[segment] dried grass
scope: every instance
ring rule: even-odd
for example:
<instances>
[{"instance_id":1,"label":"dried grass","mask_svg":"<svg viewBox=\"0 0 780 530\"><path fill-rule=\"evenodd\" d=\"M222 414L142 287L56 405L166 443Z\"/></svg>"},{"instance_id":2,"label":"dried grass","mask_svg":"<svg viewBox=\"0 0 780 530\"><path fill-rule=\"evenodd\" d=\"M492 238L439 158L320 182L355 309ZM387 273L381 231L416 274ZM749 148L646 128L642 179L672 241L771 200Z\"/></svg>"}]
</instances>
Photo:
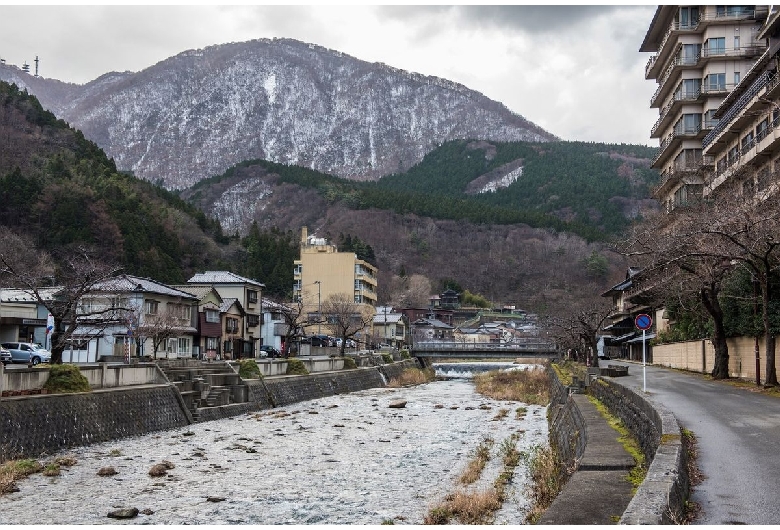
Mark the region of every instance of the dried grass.
<instances>
[{"instance_id":1,"label":"dried grass","mask_svg":"<svg viewBox=\"0 0 780 530\"><path fill-rule=\"evenodd\" d=\"M501 506L501 500L497 492L491 488L485 491L469 492L459 491L449 496L443 504L431 509L424 519L424 524L447 524L453 518L457 520L459 524L491 524L494 514Z\"/></svg>"},{"instance_id":2,"label":"dried grass","mask_svg":"<svg viewBox=\"0 0 780 530\"><path fill-rule=\"evenodd\" d=\"M30 459L8 461L0 466L0 495L11 492L18 491L15 482L32 474L42 472L44 468L40 462Z\"/></svg>"},{"instance_id":3,"label":"dried grass","mask_svg":"<svg viewBox=\"0 0 780 530\"><path fill-rule=\"evenodd\" d=\"M472 458L469 462L466 469L459 479L460 483L465 485L472 484L479 479L487 463L490 459L490 450L494 443L494 441L490 438L485 438L476 449Z\"/></svg>"},{"instance_id":4,"label":"dried grass","mask_svg":"<svg viewBox=\"0 0 780 530\"><path fill-rule=\"evenodd\" d=\"M388 382L387 387L396 388L419 385L433 381L435 378L435 372L431 369L406 368L398 377L392 379Z\"/></svg>"},{"instance_id":5,"label":"dried grass","mask_svg":"<svg viewBox=\"0 0 780 530\"><path fill-rule=\"evenodd\" d=\"M474 380L477 392L496 400L513 401L518 401L530 404L545 405L549 404L549 379L545 369L533 368L527 370L493 371L475 376Z\"/></svg>"},{"instance_id":6,"label":"dried grass","mask_svg":"<svg viewBox=\"0 0 780 530\"><path fill-rule=\"evenodd\" d=\"M556 457L554 450L548 446L535 446L529 457L529 467L532 479L530 490L532 506L526 517L526 522L535 523L557 496L564 484L564 475Z\"/></svg>"}]
</instances>

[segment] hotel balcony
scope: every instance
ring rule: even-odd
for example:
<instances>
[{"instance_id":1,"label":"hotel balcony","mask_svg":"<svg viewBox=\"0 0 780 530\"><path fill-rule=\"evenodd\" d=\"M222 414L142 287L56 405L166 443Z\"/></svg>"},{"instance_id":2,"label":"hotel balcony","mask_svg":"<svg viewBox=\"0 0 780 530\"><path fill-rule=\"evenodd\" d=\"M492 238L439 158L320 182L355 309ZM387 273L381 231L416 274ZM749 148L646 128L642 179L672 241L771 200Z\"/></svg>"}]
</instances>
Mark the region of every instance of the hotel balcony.
<instances>
[{"instance_id":1,"label":"hotel balcony","mask_svg":"<svg viewBox=\"0 0 780 530\"><path fill-rule=\"evenodd\" d=\"M680 107L684 103L692 103L700 100L702 93L701 89L675 94L672 98L661 111L658 119L651 130L651 138L656 138L661 136L663 132L672 122L676 116L674 111Z\"/></svg>"},{"instance_id":2,"label":"hotel balcony","mask_svg":"<svg viewBox=\"0 0 780 530\"><path fill-rule=\"evenodd\" d=\"M705 137L702 143L703 148L708 155L716 156L724 151L746 131L747 125L755 121L756 115L768 113L773 104L774 100L780 97L780 75L767 71L760 75L756 79L733 103L723 114L718 123Z\"/></svg>"},{"instance_id":3,"label":"hotel balcony","mask_svg":"<svg viewBox=\"0 0 780 530\"><path fill-rule=\"evenodd\" d=\"M706 131L700 124L688 127L676 127L660 144L658 152L652 163L650 168L657 169L661 166L660 162L667 159L669 155L675 148L679 147L683 140L693 140L700 139Z\"/></svg>"},{"instance_id":4,"label":"hotel balcony","mask_svg":"<svg viewBox=\"0 0 780 530\"><path fill-rule=\"evenodd\" d=\"M650 107L652 108L660 106L660 102L664 100L673 86L677 86L670 82L670 80L678 80L679 76L675 74L687 68L700 68L699 64L701 59L701 55L687 56L683 56L681 50L672 60L665 70L657 88L650 101Z\"/></svg>"},{"instance_id":5,"label":"hotel balcony","mask_svg":"<svg viewBox=\"0 0 780 530\"><path fill-rule=\"evenodd\" d=\"M676 21L671 23L658 48L658 52L648 60L645 70L645 75L647 80L659 78L662 66L666 62L666 58L675 52L680 44L675 40L669 41L670 37L688 33L698 33L698 21L686 25L682 25Z\"/></svg>"}]
</instances>

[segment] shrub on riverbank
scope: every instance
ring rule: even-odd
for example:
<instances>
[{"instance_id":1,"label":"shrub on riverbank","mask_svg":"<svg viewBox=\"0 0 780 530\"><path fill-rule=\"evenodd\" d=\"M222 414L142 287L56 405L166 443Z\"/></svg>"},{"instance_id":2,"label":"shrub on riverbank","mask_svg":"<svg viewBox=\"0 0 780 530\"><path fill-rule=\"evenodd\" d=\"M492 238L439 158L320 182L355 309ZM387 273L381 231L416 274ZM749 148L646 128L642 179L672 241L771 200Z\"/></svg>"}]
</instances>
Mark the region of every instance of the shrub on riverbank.
<instances>
[{"instance_id":1,"label":"shrub on riverbank","mask_svg":"<svg viewBox=\"0 0 780 530\"><path fill-rule=\"evenodd\" d=\"M391 379L388 383L386 387L397 388L407 386L412 386L427 383L433 381L435 378L435 373L433 369L429 368L424 369L412 368L407 368L396 378Z\"/></svg>"},{"instance_id":2,"label":"shrub on riverbank","mask_svg":"<svg viewBox=\"0 0 780 530\"><path fill-rule=\"evenodd\" d=\"M239 376L243 379L262 379L262 374L257 363L254 359L242 359L238 360L239 368Z\"/></svg>"},{"instance_id":3,"label":"shrub on riverbank","mask_svg":"<svg viewBox=\"0 0 780 530\"><path fill-rule=\"evenodd\" d=\"M545 405L549 404L549 379L545 369L534 368L526 370L494 371L476 375L474 381L477 392L497 400L518 401L530 404Z\"/></svg>"},{"instance_id":4,"label":"shrub on riverbank","mask_svg":"<svg viewBox=\"0 0 780 530\"><path fill-rule=\"evenodd\" d=\"M67 393L90 392L91 388L87 379L81 372L77 366L70 364L54 364L49 369L49 376L43 387L50 393Z\"/></svg>"},{"instance_id":5,"label":"shrub on riverbank","mask_svg":"<svg viewBox=\"0 0 780 530\"><path fill-rule=\"evenodd\" d=\"M349 357L344 357L343 360L344 360L344 364L343 369L353 369L357 368L357 366L356 362L353 358Z\"/></svg>"},{"instance_id":6,"label":"shrub on riverbank","mask_svg":"<svg viewBox=\"0 0 780 530\"><path fill-rule=\"evenodd\" d=\"M394 363L392 355L388 353L382 353L381 355L384 364L390 364Z\"/></svg>"},{"instance_id":7,"label":"shrub on riverbank","mask_svg":"<svg viewBox=\"0 0 780 530\"><path fill-rule=\"evenodd\" d=\"M303 361L297 358L289 358L286 371L286 375L308 375L309 373L304 364Z\"/></svg>"},{"instance_id":8,"label":"shrub on riverbank","mask_svg":"<svg viewBox=\"0 0 780 530\"><path fill-rule=\"evenodd\" d=\"M537 521L554 500L564 485L566 477L556 456L554 449L549 446L535 446L530 454L526 455L532 480L530 490L532 505L526 516L526 522L534 525Z\"/></svg>"}]
</instances>

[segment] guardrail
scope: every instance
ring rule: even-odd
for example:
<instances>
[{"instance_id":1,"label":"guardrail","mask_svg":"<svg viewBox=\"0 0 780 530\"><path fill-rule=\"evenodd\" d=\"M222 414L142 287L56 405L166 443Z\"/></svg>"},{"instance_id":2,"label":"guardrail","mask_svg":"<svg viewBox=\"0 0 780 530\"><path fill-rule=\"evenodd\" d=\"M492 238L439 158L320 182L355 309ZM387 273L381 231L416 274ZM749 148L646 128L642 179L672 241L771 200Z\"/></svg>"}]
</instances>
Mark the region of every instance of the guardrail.
<instances>
[{"instance_id":1,"label":"guardrail","mask_svg":"<svg viewBox=\"0 0 780 530\"><path fill-rule=\"evenodd\" d=\"M414 344L412 348L412 352L526 352L549 353L557 352L557 347L555 343L545 341L533 340L528 341L508 343L473 343L451 342L419 342Z\"/></svg>"}]
</instances>

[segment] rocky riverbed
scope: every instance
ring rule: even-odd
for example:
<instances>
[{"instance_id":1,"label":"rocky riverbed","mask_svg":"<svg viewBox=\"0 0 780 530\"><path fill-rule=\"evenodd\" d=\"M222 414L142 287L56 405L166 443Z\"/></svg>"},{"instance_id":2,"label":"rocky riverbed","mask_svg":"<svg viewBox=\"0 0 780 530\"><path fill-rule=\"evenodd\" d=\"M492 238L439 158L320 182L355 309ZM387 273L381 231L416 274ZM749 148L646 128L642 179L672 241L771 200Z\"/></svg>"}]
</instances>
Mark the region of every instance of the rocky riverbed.
<instances>
[{"instance_id":1,"label":"rocky riverbed","mask_svg":"<svg viewBox=\"0 0 780 530\"><path fill-rule=\"evenodd\" d=\"M494 401L476 393L470 380L456 379L400 389L373 389L143 436L63 452L78 461L53 478L37 474L18 481L19 491L1 497L0 524L379 524L392 521L396 524L420 524L429 509L459 487L456 481L481 441L493 439L492 457L475 488L488 487L502 470L498 448L514 433L519 433L518 450L526 452L547 440L545 407L527 406L526 414L517 414L520 403ZM496 524L520 524L525 516L527 473L523 462L516 470L507 500L496 516ZM108 513L129 508L129 519L110 519ZM404 408L390 408L391 402L406 401ZM159 464L160 476L150 476L150 469ZM113 468L116 474L106 473L105 468ZM40 459L44 464L54 456Z\"/></svg>"}]
</instances>

